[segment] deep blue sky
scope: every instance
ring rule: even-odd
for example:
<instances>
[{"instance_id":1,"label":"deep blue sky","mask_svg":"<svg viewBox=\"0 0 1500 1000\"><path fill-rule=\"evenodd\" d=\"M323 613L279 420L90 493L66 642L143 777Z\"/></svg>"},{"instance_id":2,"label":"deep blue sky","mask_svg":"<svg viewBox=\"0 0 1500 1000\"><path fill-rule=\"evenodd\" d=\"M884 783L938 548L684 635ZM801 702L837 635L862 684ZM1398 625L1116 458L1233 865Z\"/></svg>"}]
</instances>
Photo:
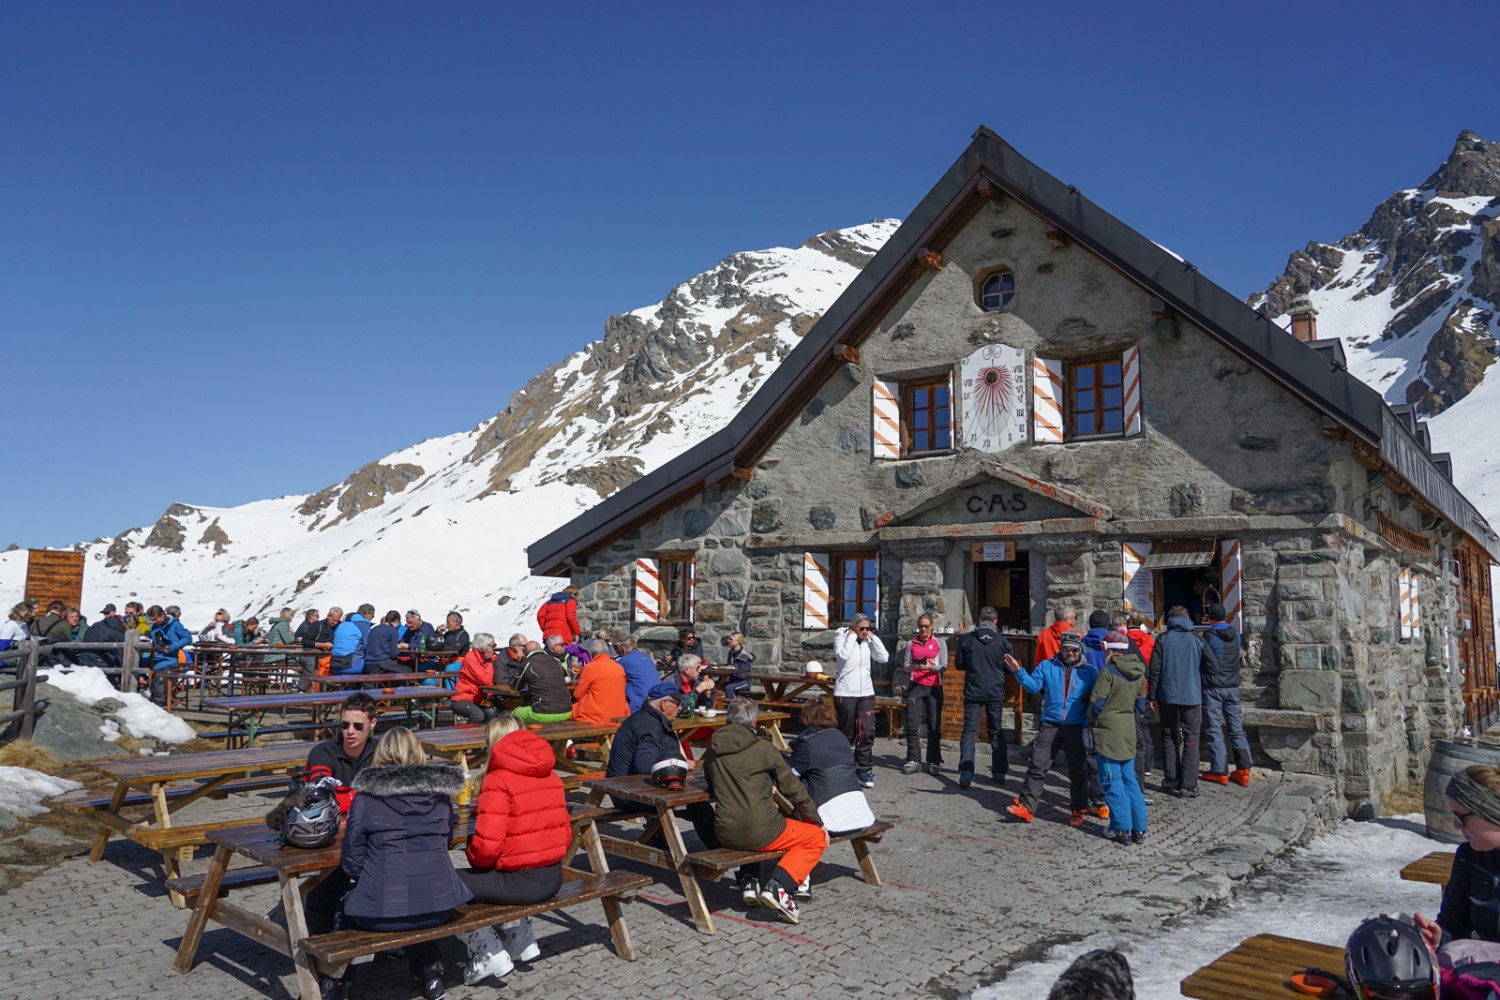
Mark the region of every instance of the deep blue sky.
<instances>
[{"instance_id":1,"label":"deep blue sky","mask_svg":"<svg viewBox=\"0 0 1500 1000\"><path fill-rule=\"evenodd\" d=\"M1242 296L1266 284L1297 246L1354 230L1389 192L1422 182L1464 127L1500 139L1490 42L1499 26L1494 3L1047 4L949 3L580 4L215 2L90 3L20 0L0 9L0 398L8 428L0 544L61 545L149 523L173 500L218 506L322 488L364 463L423 438L465 429L494 414L527 378L601 334L605 316L659 300L671 286L736 251L796 243L820 231L908 213L985 122L1033 160Z\"/></svg>"}]
</instances>

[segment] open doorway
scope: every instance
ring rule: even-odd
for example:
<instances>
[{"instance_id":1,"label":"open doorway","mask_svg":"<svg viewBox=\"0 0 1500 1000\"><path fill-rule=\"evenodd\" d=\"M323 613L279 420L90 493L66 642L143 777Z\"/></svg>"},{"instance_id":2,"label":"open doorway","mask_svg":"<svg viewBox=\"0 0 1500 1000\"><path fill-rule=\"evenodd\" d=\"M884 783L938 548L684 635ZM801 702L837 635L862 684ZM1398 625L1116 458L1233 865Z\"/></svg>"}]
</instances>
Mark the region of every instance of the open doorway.
<instances>
[{"instance_id":1,"label":"open doorway","mask_svg":"<svg viewBox=\"0 0 1500 1000\"><path fill-rule=\"evenodd\" d=\"M1202 624L1204 620L1204 609L1210 604L1222 602L1219 586L1219 572L1216 565L1201 567L1165 569L1161 571L1161 611L1164 617L1168 609L1179 605L1186 608L1190 617L1195 624Z\"/></svg>"},{"instance_id":2,"label":"open doorway","mask_svg":"<svg viewBox=\"0 0 1500 1000\"><path fill-rule=\"evenodd\" d=\"M975 564L976 595L975 610L987 606L994 607L998 614L998 626L1003 629L1030 630L1031 616L1031 592L1028 554L1020 553L1018 557L1005 560L979 562Z\"/></svg>"},{"instance_id":3,"label":"open doorway","mask_svg":"<svg viewBox=\"0 0 1500 1000\"><path fill-rule=\"evenodd\" d=\"M1241 575L1239 542L1234 539L1201 538L1126 542L1121 545L1124 565L1124 603L1127 609L1140 613L1160 627L1165 624L1168 612L1174 606L1183 606L1195 623L1202 624L1206 607L1214 603L1223 603L1232 621L1237 619L1240 612L1240 587Z\"/></svg>"}]
</instances>

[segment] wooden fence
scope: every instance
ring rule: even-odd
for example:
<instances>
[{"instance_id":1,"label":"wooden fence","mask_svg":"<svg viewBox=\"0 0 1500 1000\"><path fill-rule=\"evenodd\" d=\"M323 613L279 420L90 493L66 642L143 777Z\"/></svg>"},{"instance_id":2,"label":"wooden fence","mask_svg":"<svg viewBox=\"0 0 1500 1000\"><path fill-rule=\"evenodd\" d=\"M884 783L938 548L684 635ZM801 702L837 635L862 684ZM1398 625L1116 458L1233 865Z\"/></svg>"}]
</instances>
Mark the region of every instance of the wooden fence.
<instances>
[{"instance_id":1,"label":"wooden fence","mask_svg":"<svg viewBox=\"0 0 1500 1000\"><path fill-rule=\"evenodd\" d=\"M36 686L49 678L38 673L44 652L107 651L119 654L122 666L97 668L107 675L117 675L117 688L123 692L135 692L141 651L150 647L145 637L128 637L123 643L79 642L42 643L28 640L0 653L0 677L14 673L13 679L0 680L0 692L13 691L12 711L0 713L0 731L5 738L28 739L32 737L36 718L46 707L46 702L37 703Z\"/></svg>"}]
</instances>

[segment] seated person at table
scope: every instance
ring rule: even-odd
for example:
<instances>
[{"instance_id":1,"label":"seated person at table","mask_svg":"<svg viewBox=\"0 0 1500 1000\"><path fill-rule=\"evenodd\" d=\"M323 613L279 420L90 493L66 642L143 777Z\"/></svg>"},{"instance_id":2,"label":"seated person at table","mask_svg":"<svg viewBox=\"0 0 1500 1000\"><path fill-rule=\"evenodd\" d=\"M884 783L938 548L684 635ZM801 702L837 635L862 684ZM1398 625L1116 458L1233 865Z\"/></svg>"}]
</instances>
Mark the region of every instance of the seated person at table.
<instances>
[{"instance_id":1,"label":"seated person at table","mask_svg":"<svg viewBox=\"0 0 1500 1000\"><path fill-rule=\"evenodd\" d=\"M701 642L697 639L695 631L691 626L679 630L679 639L669 650L666 656L667 665L675 669L680 668L680 660L687 653L698 657L701 664L703 656L703 650Z\"/></svg>"},{"instance_id":2,"label":"seated person at table","mask_svg":"<svg viewBox=\"0 0 1500 1000\"><path fill-rule=\"evenodd\" d=\"M339 730L334 737L316 744L310 752L302 777L304 783L322 783L331 786L341 812L347 814L355 796L353 780L374 759L375 743L371 738L377 717L376 704L367 693L357 691L348 695L339 706ZM309 892L304 903L306 921L310 935L332 932L339 902L349 888L349 880L341 870L335 870Z\"/></svg>"},{"instance_id":3,"label":"seated person at table","mask_svg":"<svg viewBox=\"0 0 1500 1000\"><path fill-rule=\"evenodd\" d=\"M575 688L572 718L576 721L605 725L613 724L616 720L630 715L625 693L626 681L624 668L610 656L610 644L604 639L594 639L587 645L592 658L583 668Z\"/></svg>"},{"instance_id":4,"label":"seated person at table","mask_svg":"<svg viewBox=\"0 0 1500 1000\"><path fill-rule=\"evenodd\" d=\"M744 635L739 632L732 632L723 640L726 647L725 658L726 665L734 669L734 677L724 685L724 697L727 701L745 694L752 685L751 672L755 657L754 653L744 648Z\"/></svg>"},{"instance_id":5,"label":"seated person at table","mask_svg":"<svg viewBox=\"0 0 1500 1000\"><path fill-rule=\"evenodd\" d=\"M645 701L648 692L660 682L660 673L652 656L644 650L639 649L635 636L626 636L621 640L619 661L626 674L626 698L630 711L637 711Z\"/></svg>"},{"instance_id":6,"label":"seated person at table","mask_svg":"<svg viewBox=\"0 0 1500 1000\"><path fill-rule=\"evenodd\" d=\"M399 646L398 624L401 618L397 611L391 610L385 614L380 623L372 627L367 637L363 672L368 674L408 672L405 666L398 662Z\"/></svg>"},{"instance_id":7,"label":"seated person at table","mask_svg":"<svg viewBox=\"0 0 1500 1000\"><path fill-rule=\"evenodd\" d=\"M536 644L529 643L523 634L517 633L510 636L506 649L497 655L495 683L513 686L521 671L529 648Z\"/></svg>"},{"instance_id":8,"label":"seated person at table","mask_svg":"<svg viewBox=\"0 0 1500 1000\"><path fill-rule=\"evenodd\" d=\"M677 659L677 671L665 680L674 685L682 697L684 713L690 715L701 709L712 708L715 700L715 684L713 677L701 676L702 658L695 654L684 654Z\"/></svg>"},{"instance_id":9,"label":"seated person at table","mask_svg":"<svg viewBox=\"0 0 1500 1000\"><path fill-rule=\"evenodd\" d=\"M755 736L759 710L755 702L742 697L730 702L727 725L714 734L702 765L715 809L715 830L722 846L739 851L786 851L760 887L760 903L776 910L787 923L797 924L800 915L792 894L803 884L830 843L818 808L783 756L770 743ZM794 806L803 819L793 820L783 817L772 796L773 787Z\"/></svg>"},{"instance_id":10,"label":"seated person at table","mask_svg":"<svg viewBox=\"0 0 1500 1000\"><path fill-rule=\"evenodd\" d=\"M1478 764L1456 773L1445 788L1445 804L1452 814L1455 828L1464 836L1466 842L1458 846L1436 921L1417 914L1414 921L1445 966L1500 961L1500 768Z\"/></svg>"},{"instance_id":11,"label":"seated person at table","mask_svg":"<svg viewBox=\"0 0 1500 1000\"><path fill-rule=\"evenodd\" d=\"M625 720L615 733L606 767L606 777L613 778L631 775L650 775L657 762L682 755L677 737L672 725L680 710L681 697L670 683L658 682L648 693L643 705ZM714 849L720 846L714 831L714 811L708 802L697 802L678 811L689 820L706 848ZM615 807L623 810L640 811L649 808L623 800L614 800Z\"/></svg>"},{"instance_id":12,"label":"seated person at table","mask_svg":"<svg viewBox=\"0 0 1500 1000\"><path fill-rule=\"evenodd\" d=\"M160 672L175 669L179 666L179 653L192 643L192 636L178 620L167 615L160 605L152 605L146 613L151 624L150 637L152 652L147 664L152 673L151 686L151 697L157 704L166 705L168 678Z\"/></svg>"},{"instance_id":13,"label":"seated person at table","mask_svg":"<svg viewBox=\"0 0 1500 1000\"><path fill-rule=\"evenodd\" d=\"M373 931L400 931L438 926L453 921L458 907L473 900L473 894L457 876L448 853L457 821L452 799L463 788L464 778L456 765L448 762L429 764L414 732L397 726L382 735L371 763L353 779L357 793L349 812L343 840L341 870L354 884L342 903L341 926ZM436 940L405 945L408 965L428 1000L440 1000L445 994L440 948ZM324 995L347 996L351 976L347 972L341 981L326 983Z\"/></svg>"},{"instance_id":14,"label":"seated person at table","mask_svg":"<svg viewBox=\"0 0 1500 1000\"><path fill-rule=\"evenodd\" d=\"M550 744L523 728L511 714L501 714L486 725L491 749L477 799L475 829L465 852L471 867L457 874L479 903L523 906L555 897L562 884L562 867L571 839L571 822L562 781L552 770L556 760ZM498 936L493 927L461 935L470 958L464 970L464 982L471 986L490 976L504 977L513 969L513 961L531 962L541 955L528 918L501 925Z\"/></svg>"},{"instance_id":15,"label":"seated person at table","mask_svg":"<svg viewBox=\"0 0 1500 1000\"><path fill-rule=\"evenodd\" d=\"M431 638L436 634L433 625L422 620L420 613L415 610L408 610L405 615L404 626L401 632L398 648L402 654L403 665L415 667L415 657L406 654L417 653L431 643Z\"/></svg>"},{"instance_id":16,"label":"seated person at table","mask_svg":"<svg viewBox=\"0 0 1500 1000\"><path fill-rule=\"evenodd\" d=\"M838 726L837 716L829 697L817 697L805 703L799 712L803 730L792 743L788 764L802 782L818 808L824 828L833 836L865 829L876 821L859 783L853 765L853 748ZM798 899L810 899L810 883L805 881L798 886L795 895Z\"/></svg>"},{"instance_id":17,"label":"seated person at table","mask_svg":"<svg viewBox=\"0 0 1500 1000\"><path fill-rule=\"evenodd\" d=\"M566 721L572 717L572 696L567 685L566 670L556 657L534 643L528 643L526 657L512 685L526 700L525 704L513 710L514 717L524 725ZM559 638L552 635L549 640Z\"/></svg>"},{"instance_id":18,"label":"seated person at table","mask_svg":"<svg viewBox=\"0 0 1500 1000\"><path fill-rule=\"evenodd\" d=\"M468 632L464 629L462 615L455 611L450 611L446 618L446 626L439 639L437 647L438 651L449 656L457 656L467 652L471 641ZM430 649L433 643L429 642Z\"/></svg>"},{"instance_id":19,"label":"seated person at table","mask_svg":"<svg viewBox=\"0 0 1500 1000\"><path fill-rule=\"evenodd\" d=\"M482 632L475 635L469 651L464 655L451 703L454 718L467 723L480 723L494 717L495 711L489 704L489 695L480 688L494 685L495 640L492 634Z\"/></svg>"}]
</instances>

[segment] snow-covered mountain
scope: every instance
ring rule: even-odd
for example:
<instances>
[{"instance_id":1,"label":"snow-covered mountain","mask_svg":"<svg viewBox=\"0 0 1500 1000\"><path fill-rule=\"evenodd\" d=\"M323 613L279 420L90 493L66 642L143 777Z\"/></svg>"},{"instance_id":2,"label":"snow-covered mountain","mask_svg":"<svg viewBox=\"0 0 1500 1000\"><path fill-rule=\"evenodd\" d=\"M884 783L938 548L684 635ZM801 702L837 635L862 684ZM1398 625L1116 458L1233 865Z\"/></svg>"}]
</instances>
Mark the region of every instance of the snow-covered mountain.
<instances>
[{"instance_id":1,"label":"snow-covered mountain","mask_svg":"<svg viewBox=\"0 0 1500 1000\"><path fill-rule=\"evenodd\" d=\"M1382 393L1389 404L1410 403L1429 421L1434 450L1453 453L1455 482L1492 523L1500 523L1500 456L1487 444L1500 415L1500 376L1491 371L1500 334L1500 145L1464 131L1446 161L1419 187L1398 191L1380 205L1362 228L1332 243L1312 243L1291 255L1285 272L1249 301L1285 326L1296 284L1309 284L1320 338L1340 337L1352 372Z\"/></svg>"},{"instance_id":2,"label":"snow-covered mountain","mask_svg":"<svg viewBox=\"0 0 1500 1000\"><path fill-rule=\"evenodd\" d=\"M534 624L535 608L560 582L528 577L524 546L725 425L900 224L893 219L815 236L796 249L778 248L736 254L672 290L662 302L607 319L603 337L533 378L494 417L465 432L421 442L363 466L343 481L309 496L288 496L221 509L174 502L155 524L76 546L85 553L84 613L91 617L105 601L179 604L186 625L197 630L223 605L236 617L339 603L348 611L367 600L379 611L414 608L436 622L450 609L462 610L470 629L505 634ZM24 586L26 552L0 553L0 593L19 594Z\"/></svg>"}]
</instances>

